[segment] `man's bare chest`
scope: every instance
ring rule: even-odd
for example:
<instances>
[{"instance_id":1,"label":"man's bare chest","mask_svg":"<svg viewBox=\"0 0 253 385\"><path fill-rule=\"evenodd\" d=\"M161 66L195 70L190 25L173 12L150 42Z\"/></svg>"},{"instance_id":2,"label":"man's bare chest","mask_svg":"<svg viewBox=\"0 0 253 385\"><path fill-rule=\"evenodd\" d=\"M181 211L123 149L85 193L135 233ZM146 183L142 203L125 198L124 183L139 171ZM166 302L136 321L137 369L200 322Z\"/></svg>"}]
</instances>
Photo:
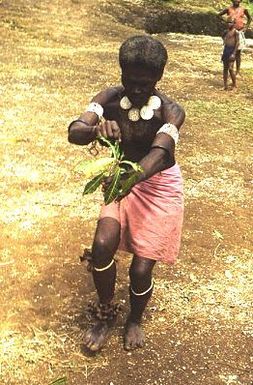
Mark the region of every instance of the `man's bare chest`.
<instances>
[{"instance_id":1,"label":"man's bare chest","mask_svg":"<svg viewBox=\"0 0 253 385\"><path fill-rule=\"evenodd\" d=\"M122 137L122 142L128 145L135 146L142 146L147 147L151 145L153 141L158 130L162 125L160 113L158 111L150 120L145 120L140 118L138 121L130 121L127 110L122 110L119 106L115 106L109 110L105 117L107 119L116 121L120 128Z\"/></svg>"}]
</instances>

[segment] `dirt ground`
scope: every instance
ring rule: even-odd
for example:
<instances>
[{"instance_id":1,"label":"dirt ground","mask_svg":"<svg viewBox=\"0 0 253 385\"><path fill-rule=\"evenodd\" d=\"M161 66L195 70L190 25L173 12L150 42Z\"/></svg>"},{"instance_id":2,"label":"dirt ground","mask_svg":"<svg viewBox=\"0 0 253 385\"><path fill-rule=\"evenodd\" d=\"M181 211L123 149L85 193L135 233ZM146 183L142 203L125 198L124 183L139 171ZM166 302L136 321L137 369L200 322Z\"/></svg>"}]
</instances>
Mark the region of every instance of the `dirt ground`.
<instances>
[{"instance_id":1,"label":"dirt ground","mask_svg":"<svg viewBox=\"0 0 253 385\"><path fill-rule=\"evenodd\" d=\"M100 354L90 358L83 352L82 337L89 322L84 311L88 300L96 298L91 278L79 261L83 248L90 245L102 198L100 192L82 199L82 191L85 181L72 170L81 159L91 157L87 149L68 144L66 132L68 124L83 110L92 96L101 89L119 82L120 76L117 64L118 47L126 37L142 32L118 23L113 17L102 14L103 0L38 0L1 0L0 5L1 66L0 79L0 149L1 155L0 258L0 322L0 383L11 385L47 385L62 377L61 384L92 385L253 385L253 333L252 186L253 56L251 48L243 52L242 71L237 90L225 92L222 88L222 67L219 59L222 47L220 38L174 34L156 35L169 50L169 62L159 88L183 105L188 114L177 150L177 160L181 165L185 188L185 218L181 252L177 264L171 267L157 265L155 272L155 290L143 323L148 340L144 348L130 353L123 350L122 335L125 316L128 308L128 268L131 256L119 253L117 295L124 308L111 338Z\"/></svg>"}]
</instances>

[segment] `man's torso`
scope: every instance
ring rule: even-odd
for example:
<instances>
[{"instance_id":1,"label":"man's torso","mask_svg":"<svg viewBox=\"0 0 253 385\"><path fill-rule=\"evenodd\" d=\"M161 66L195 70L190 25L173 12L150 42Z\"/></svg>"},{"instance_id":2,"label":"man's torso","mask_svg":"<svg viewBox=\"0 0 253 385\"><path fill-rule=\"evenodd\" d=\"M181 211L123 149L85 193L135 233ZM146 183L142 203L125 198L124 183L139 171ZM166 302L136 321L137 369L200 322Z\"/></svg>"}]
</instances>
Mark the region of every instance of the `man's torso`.
<instances>
[{"instance_id":1,"label":"man's torso","mask_svg":"<svg viewBox=\"0 0 253 385\"><path fill-rule=\"evenodd\" d=\"M244 28L245 16L244 12L244 8L240 6L239 7L235 7L231 6L227 9L227 13L229 17L230 18L235 20L235 28L238 30L240 30Z\"/></svg>"},{"instance_id":2,"label":"man's torso","mask_svg":"<svg viewBox=\"0 0 253 385\"><path fill-rule=\"evenodd\" d=\"M138 161L144 157L149 151L158 130L164 123L162 111L164 107L164 102L169 103L173 103L170 99L162 100L162 104L160 108L154 111L154 116L149 120L144 120L141 118L136 122L130 120L128 116L129 110L123 110L120 106L121 93L119 93L111 102L104 106L104 118L107 120L115 120L118 124L121 130L121 146L127 160Z\"/></svg>"}]
</instances>

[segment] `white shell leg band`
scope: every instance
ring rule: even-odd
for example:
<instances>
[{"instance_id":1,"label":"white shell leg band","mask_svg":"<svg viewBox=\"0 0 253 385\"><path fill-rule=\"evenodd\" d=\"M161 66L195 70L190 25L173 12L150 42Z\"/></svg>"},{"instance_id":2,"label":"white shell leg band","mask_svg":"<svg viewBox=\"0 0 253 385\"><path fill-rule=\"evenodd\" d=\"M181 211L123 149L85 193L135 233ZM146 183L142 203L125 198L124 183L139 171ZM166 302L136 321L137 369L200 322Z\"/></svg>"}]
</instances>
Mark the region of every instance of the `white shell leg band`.
<instances>
[{"instance_id":1,"label":"white shell leg band","mask_svg":"<svg viewBox=\"0 0 253 385\"><path fill-rule=\"evenodd\" d=\"M98 268L94 267L94 270L98 272L100 272L104 271L108 269L112 266L115 261L113 258L112 261L106 266L102 268Z\"/></svg>"},{"instance_id":2,"label":"white shell leg band","mask_svg":"<svg viewBox=\"0 0 253 385\"><path fill-rule=\"evenodd\" d=\"M133 287L130 287L133 294L137 296L142 296L146 294L153 289L154 283L153 279L151 282L151 286L145 291L141 293L137 293L131 288Z\"/></svg>"}]
</instances>

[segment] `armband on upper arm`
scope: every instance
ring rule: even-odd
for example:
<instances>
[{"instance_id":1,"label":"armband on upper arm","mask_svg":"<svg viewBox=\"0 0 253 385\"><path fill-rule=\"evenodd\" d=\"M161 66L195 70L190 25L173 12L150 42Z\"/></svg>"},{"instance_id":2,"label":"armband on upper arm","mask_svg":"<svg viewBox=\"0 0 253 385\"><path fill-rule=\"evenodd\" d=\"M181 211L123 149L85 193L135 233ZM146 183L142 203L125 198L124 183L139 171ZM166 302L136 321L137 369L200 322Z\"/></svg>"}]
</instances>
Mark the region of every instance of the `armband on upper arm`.
<instances>
[{"instance_id":1,"label":"armband on upper arm","mask_svg":"<svg viewBox=\"0 0 253 385\"><path fill-rule=\"evenodd\" d=\"M104 112L103 108L100 104L95 102L91 102L88 106L86 110L86 112L91 112L95 113L98 117L100 120L102 117Z\"/></svg>"},{"instance_id":2,"label":"armband on upper arm","mask_svg":"<svg viewBox=\"0 0 253 385\"><path fill-rule=\"evenodd\" d=\"M179 132L177 128L174 124L170 123L165 123L157 132L156 134L158 135L160 133L164 133L170 136L171 136L175 143L176 144L178 143L179 137Z\"/></svg>"}]
</instances>

